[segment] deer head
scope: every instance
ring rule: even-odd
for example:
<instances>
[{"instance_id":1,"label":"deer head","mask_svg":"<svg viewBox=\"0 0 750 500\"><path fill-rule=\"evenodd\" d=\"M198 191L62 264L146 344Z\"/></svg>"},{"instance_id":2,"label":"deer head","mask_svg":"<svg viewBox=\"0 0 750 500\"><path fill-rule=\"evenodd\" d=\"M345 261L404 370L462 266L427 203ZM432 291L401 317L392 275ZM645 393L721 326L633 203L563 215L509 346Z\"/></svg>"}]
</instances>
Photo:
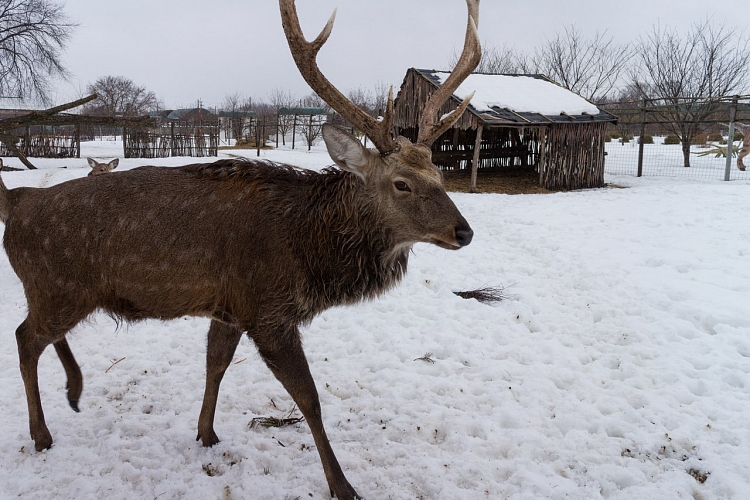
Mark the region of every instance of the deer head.
<instances>
[{"instance_id":1,"label":"deer head","mask_svg":"<svg viewBox=\"0 0 750 500\"><path fill-rule=\"evenodd\" d=\"M365 134L375 146L377 150L369 150L363 147L356 138L332 126L324 127L323 136L330 155L336 164L343 169L354 173L375 190L382 206L392 209L392 224L398 228L404 247L417 242L429 242L448 249L457 249L470 243L473 233L469 226L449 199L443 186L441 172L431 161L431 144L457 121L470 102L470 95L454 111L441 118L437 116L440 108L479 63L481 51L477 30L479 0L467 0L468 16L464 47L455 68L447 80L428 100L422 112L417 142L413 143L403 136L393 138L393 91L391 87L384 116L379 120L364 112L332 85L319 69L316 62L317 54L331 34L335 17L335 11L320 34L311 42L307 41L302 32L293 0L279 0L282 24L292 55L301 74L310 87L335 110Z\"/></svg>"},{"instance_id":2,"label":"deer head","mask_svg":"<svg viewBox=\"0 0 750 500\"><path fill-rule=\"evenodd\" d=\"M93 176L109 173L117 167L119 163L119 159L114 159L107 163L100 163L93 159L89 157L87 160L88 164L92 170L88 175Z\"/></svg>"}]
</instances>

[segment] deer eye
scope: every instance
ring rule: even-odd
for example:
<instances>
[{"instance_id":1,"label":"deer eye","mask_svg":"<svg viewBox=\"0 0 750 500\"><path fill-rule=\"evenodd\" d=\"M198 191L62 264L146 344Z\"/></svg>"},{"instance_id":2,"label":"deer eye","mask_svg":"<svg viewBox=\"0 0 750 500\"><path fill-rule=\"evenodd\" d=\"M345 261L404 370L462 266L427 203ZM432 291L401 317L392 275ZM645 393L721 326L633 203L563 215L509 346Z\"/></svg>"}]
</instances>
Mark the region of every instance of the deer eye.
<instances>
[{"instance_id":1,"label":"deer eye","mask_svg":"<svg viewBox=\"0 0 750 500\"><path fill-rule=\"evenodd\" d=\"M393 183L397 190L404 192L411 192L411 190L407 184L403 181L397 181Z\"/></svg>"}]
</instances>

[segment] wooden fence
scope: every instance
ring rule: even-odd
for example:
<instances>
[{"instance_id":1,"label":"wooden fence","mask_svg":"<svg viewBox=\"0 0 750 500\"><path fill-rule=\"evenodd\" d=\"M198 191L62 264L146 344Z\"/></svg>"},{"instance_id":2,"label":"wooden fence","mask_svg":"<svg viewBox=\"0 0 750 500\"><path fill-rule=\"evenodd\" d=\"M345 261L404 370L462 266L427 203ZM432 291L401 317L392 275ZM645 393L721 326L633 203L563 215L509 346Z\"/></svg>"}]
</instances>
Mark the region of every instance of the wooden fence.
<instances>
[{"instance_id":1,"label":"wooden fence","mask_svg":"<svg viewBox=\"0 0 750 500\"><path fill-rule=\"evenodd\" d=\"M220 134L220 126L218 120L197 122L187 121L177 121L168 123L156 128L126 128L123 132L125 158L161 158L173 156L185 156L198 157L217 156Z\"/></svg>"},{"instance_id":2,"label":"wooden fence","mask_svg":"<svg viewBox=\"0 0 750 500\"><path fill-rule=\"evenodd\" d=\"M18 138L17 148L27 157L54 158L80 158L80 128L76 126L32 126L20 130L16 130L14 135ZM4 143L0 143L0 156L15 156L15 153L9 150Z\"/></svg>"}]
</instances>

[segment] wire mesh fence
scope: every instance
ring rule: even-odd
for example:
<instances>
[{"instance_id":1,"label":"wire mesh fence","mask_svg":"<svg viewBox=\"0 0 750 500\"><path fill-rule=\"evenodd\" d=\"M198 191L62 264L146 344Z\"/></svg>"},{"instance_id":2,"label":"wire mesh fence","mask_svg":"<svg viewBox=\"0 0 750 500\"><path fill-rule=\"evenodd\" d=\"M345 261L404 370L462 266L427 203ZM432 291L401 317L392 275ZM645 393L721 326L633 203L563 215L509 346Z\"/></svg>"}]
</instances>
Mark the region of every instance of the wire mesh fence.
<instances>
[{"instance_id":1,"label":"wire mesh fence","mask_svg":"<svg viewBox=\"0 0 750 500\"><path fill-rule=\"evenodd\" d=\"M605 173L641 176L667 176L727 180L750 180L750 168L744 171L738 168L737 155L747 148L747 143L750 139L743 136L742 130L750 131L750 113L750 95L712 98L696 99L645 100L602 104L600 107L618 116L619 122L608 129L605 146L606 156ZM731 131L734 140L728 139Z\"/></svg>"}]
</instances>

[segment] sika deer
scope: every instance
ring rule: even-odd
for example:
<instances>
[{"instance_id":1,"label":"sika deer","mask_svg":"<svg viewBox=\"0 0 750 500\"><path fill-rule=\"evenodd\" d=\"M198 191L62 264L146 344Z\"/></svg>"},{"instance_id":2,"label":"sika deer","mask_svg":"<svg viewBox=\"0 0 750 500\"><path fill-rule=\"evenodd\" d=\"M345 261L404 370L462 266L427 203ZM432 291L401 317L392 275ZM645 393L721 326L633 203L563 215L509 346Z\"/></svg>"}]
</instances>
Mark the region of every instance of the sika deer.
<instances>
[{"instance_id":1,"label":"sika deer","mask_svg":"<svg viewBox=\"0 0 750 500\"><path fill-rule=\"evenodd\" d=\"M318 173L262 161L223 160L174 168L142 167L121 173L74 180L44 189L27 188L7 189L0 178L0 215L5 224L4 244L10 263L23 284L29 313L16 332L21 372L27 396L30 433L38 451L52 446L52 437L44 420L37 380L38 359L47 345L53 344L66 371L69 404L77 411L83 383L81 373L64 335L97 309L127 320L154 318L166 320L188 315L209 317L206 389L198 423L198 437L206 447L218 442L213 423L220 383L243 332L253 341L264 361L292 397L311 428L331 493L341 500L359 498L343 474L323 427L318 396L301 344L299 326L331 306L351 304L383 293L398 283L406 271L410 248L419 241L454 250L469 244L474 234L443 188L441 172L432 164L429 144L457 120L469 102L438 121L438 109L479 62L480 50L476 27L478 0L467 0L469 16L464 50L451 77L426 105L417 144L390 136L393 107L392 93L382 122L363 113L322 77L314 58L332 30L333 17L312 44L303 40L293 0L280 0L283 27L296 62L307 82L330 105L368 135L378 150L366 150L357 139L337 127L325 125L322 137L337 167Z\"/></svg>"},{"instance_id":2,"label":"sika deer","mask_svg":"<svg viewBox=\"0 0 750 500\"><path fill-rule=\"evenodd\" d=\"M743 135L743 143L742 148L738 151L737 156L737 166L739 170L744 171L747 169L742 159L750 154L750 125L744 124L735 123L735 127L738 128Z\"/></svg>"},{"instance_id":3,"label":"sika deer","mask_svg":"<svg viewBox=\"0 0 750 500\"><path fill-rule=\"evenodd\" d=\"M88 164L92 170L88 174L88 176L93 176L105 174L110 172L118 167L119 161L120 160L116 158L107 163L101 163L89 157L87 160Z\"/></svg>"}]
</instances>

